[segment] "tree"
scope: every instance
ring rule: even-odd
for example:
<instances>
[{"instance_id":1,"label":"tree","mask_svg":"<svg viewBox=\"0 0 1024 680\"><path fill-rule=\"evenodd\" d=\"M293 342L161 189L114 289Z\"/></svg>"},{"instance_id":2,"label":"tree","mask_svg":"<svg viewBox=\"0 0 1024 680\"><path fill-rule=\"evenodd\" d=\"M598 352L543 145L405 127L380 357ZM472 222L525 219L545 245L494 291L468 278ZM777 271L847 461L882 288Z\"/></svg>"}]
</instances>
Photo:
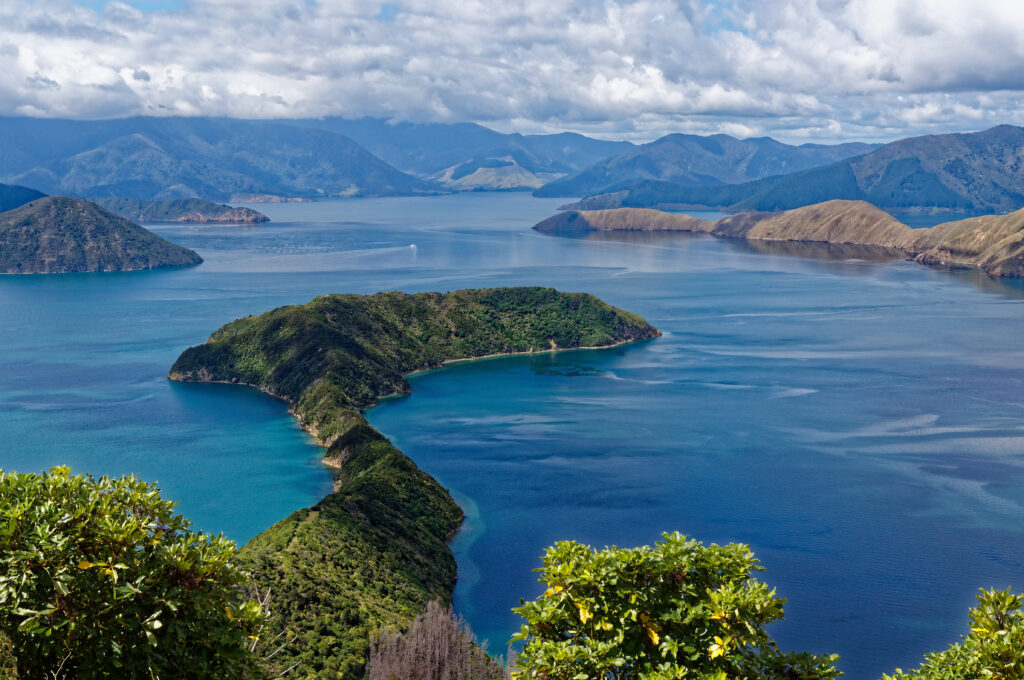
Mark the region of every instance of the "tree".
<instances>
[{"instance_id":1,"label":"tree","mask_svg":"<svg viewBox=\"0 0 1024 680\"><path fill-rule=\"evenodd\" d=\"M155 486L127 476L116 480L72 475L69 468L57 467L44 474L0 473L0 632L10 638L22 677L71 677L83 679L117 677L162 678L247 678L256 666L251 643L266 617L259 604L244 596L247 575L235 563L236 546L225 538L193 531L188 520L173 512L174 502L161 499Z\"/></svg>"},{"instance_id":2,"label":"tree","mask_svg":"<svg viewBox=\"0 0 1024 680\"><path fill-rule=\"evenodd\" d=\"M372 639L366 670L366 680L506 680L506 670L488 655L485 649L477 645L475 638L463 621L455 616L450 606L443 606L435 599L418 615L403 633L391 627L383 629Z\"/></svg>"},{"instance_id":3,"label":"tree","mask_svg":"<svg viewBox=\"0 0 1024 680\"><path fill-rule=\"evenodd\" d=\"M659 680L678 679L723 680L735 678L826 679L840 675L833 665L838 656L819 657L809 654L782 653L763 627L783 617L783 600L750 574L761 569L747 545L707 546L674 532L652 547L595 550L575 542L559 542L544 555L541 580L548 588L537 601L525 602L516 610L527 622L513 639L526 642L518 661L521 677L551 680Z\"/></svg>"},{"instance_id":4,"label":"tree","mask_svg":"<svg viewBox=\"0 0 1024 680\"><path fill-rule=\"evenodd\" d=\"M1023 598L1007 589L1001 591L991 590L978 593L979 605L970 611L970 633L947 650L926 655L925 662L919 669L905 673L898 668L893 676L884 676L884 680L962 680L966 678L1010 680L1024 680L1024 614L1021 610Z\"/></svg>"}]
</instances>

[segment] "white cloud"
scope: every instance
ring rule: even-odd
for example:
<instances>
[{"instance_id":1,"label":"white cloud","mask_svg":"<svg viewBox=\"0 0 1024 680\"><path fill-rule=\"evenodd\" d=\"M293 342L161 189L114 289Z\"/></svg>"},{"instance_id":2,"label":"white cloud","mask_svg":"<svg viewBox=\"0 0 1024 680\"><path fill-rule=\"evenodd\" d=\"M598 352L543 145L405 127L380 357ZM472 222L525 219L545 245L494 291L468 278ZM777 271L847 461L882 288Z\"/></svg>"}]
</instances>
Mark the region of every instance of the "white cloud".
<instances>
[{"instance_id":1,"label":"white cloud","mask_svg":"<svg viewBox=\"0 0 1024 680\"><path fill-rule=\"evenodd\" d=\"M567 129L614 137L650 138L671 131L749 131L793 140L882 139L924 132L979 128L1002 122L1024 123L1024 32L1024 2L963 0L616 0L522 0L499 3L468 0L318 0L189 0L181 10L148 12L114 1L100 13L67 0L6 0L0 7L0 114L97 117L141 114L223 115L240 117L381 116L406 120L477 121L499 128L530 132Z\"/></svg>"}]
</instances>

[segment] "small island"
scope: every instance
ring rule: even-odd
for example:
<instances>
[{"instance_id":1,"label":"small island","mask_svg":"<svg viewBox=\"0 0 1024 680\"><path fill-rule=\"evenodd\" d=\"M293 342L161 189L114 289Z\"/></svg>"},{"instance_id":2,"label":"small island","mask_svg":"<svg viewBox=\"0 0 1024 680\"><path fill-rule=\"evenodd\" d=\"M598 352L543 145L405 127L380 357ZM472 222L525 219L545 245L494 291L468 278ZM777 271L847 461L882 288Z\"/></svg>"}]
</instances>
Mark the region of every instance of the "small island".
<instances>
[{"instance_id":1,"label":"small island","mask_svg":"<svg viewBox=\"0 0 1024 680\"><path fill-rule=\"evenodd\" d=\"M157 201L117 198L98 198L91 201L107 210L135 222L149 223L154 222L174 222L204 224L208 223L229 224L257 224L271 221L266 215L252 209L221 204L198 198Z\"/></svg>"},{"instance_id":2,"label":"small island","mask_svg":"<svg viewBox=\"0 0 1024 680\"><path fill-rule=\"evenodd\" d=\"M714 221L651 209L633 208L566 212L550 217L534 226L535 230L552 233L565 233L595 231L674 231L704 233L715 236L760 241L815 243L867 247L926 264L953 267L975 267L992 276L1024 277L1024 209L1002 215L989 215L944 223L930 228L913 229L886 212L864 201L833 200L783 212L743 212Z\"/></svg>"},{"instance_id":3,"label":"small island","mask_svg":"<svg viewBox=\"0 0 1024 680\"><path fill-rule=\"evenodd\" d=\"M57 196L34 199L16 208L0 214L0 273L19 274L127 271L195 265L202 262L202 258L193 251L171 243L132 222L81 199Z\"/></svg>"},{"instance_id":4,"label":"small island","mask_svg":"<svg viewBox=\"0 0 1024 680\"><path fill-rule=\"evenodd\" d=\"M298 662L298 675L358 676L365 661L369 635L379 626L407 623L432 599L450 601L457 568L447 543L461 525L462 513L447 491L372 427L361 412L385 396L410 392L406 374L443 366L446 362L495 355L606 347L656 337L661 332L637 316L611 306L590 295L543 288L500 288L421 294L330 295L232 322L215 332L205 344L185 350L169 372L170 380L245 384L287 401L300 423L327 448L325 460L335 469L335 491L311 508L299 510L251 540L242 551L262 587L271 588L280 628L298 639L279 654L284 668Z\"/></svg>"}]
</instances>

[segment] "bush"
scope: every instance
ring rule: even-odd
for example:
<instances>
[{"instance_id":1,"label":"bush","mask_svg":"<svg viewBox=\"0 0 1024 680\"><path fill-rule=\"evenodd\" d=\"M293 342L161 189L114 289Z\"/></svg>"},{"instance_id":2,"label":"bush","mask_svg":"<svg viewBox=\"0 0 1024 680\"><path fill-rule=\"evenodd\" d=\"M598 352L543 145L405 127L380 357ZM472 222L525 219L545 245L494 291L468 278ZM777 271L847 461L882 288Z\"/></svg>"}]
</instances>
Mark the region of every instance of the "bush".
<instances>
[{"instance_id":1,"label":"bush","mask_svg":"<svg viewBox=\"0 0 1024 680\"><path fill-rule=\"evenodd\" d=\"M13 651L13 647L9 638L0 630L0 680L14 680L18 677L17 668L17 661L14 656Z\"/></svg>"},{"instance_id":2,"label":"bush","mask_svg":"<svg viewBox=\"0 0 1024 680\"><path fill-rule=\"evenodd\" d=\"M652 547L595 550L575 542L559 542L544 555L541 580L548 588L538 600L524 603L516 610L527 622L513 639L526 642L518 659L519 677L558 680L640 679L661 680L680 678L723 680L734 678L799 678L805 680L833 678L840 674L832 665L838 656L818 657L808 654L782 653L763 627L783 617L783 601L750 575L761 568L746 545L707 546L674 532Z\"/></svg>"},{"instance_id":3,"label":"bush","mask_svg":"<svg viewBox=\"0 0 1024 680\"><path fill-rule=\"evenodd\" d=\"M1000 591L983 591L978 595L979 605L970 612L970 633L947 650L927 655L924 664L917 670L905 673L898 669L893 676L884 676L885 680L962 680L968 678L990 678L1004 680L1024 680L1024 615L1021 611L1022 596L1012 594L1008 589Z\"/></svg>"},{"instance_id":4,"label":"bush","mask_svg":"<svg viewBox=\"0 0 1024 680\"><path fill-rule=\"evenodd\" d=\"M71 475L69 468L58 467L40 475L0 472L0 632L10 638L22 677L73 677L82 679L115 677L176 678L236 678L249 676L255 667L254 656L246 647L266 617L258 604L247 599L241 591L248 578L235 564L235 545L222 537L193 532L187 519L172 512L175 503L161 499L155 486L129 477L114 480Z\"/></svg>"}]
</instances>

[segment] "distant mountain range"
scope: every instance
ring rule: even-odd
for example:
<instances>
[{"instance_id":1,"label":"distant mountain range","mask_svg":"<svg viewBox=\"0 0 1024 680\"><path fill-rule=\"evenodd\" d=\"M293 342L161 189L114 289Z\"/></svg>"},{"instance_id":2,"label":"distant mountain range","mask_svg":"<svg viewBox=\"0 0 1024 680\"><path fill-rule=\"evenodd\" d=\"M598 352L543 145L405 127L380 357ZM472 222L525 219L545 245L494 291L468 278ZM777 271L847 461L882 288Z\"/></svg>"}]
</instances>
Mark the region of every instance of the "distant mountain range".
<instances>
[{"instance_id":1,"label":"distant mountain range","mask_svg":"<svg viewBox=\"0 0 1024 680\"><path fill-rule=\"evenodd\" d=\"M626 150L619 154L599 161L562 179L551 182L534 192L536 196L553 197L587 196L618 191L647 180L661 181L687 187L710 187L741 183L770 176L799 171L828 164L870 152L878 146L861 143L826 145L809 144L793 146L765 137L741 140L724 134L706 136L671 134L652 142Z\"/></svg>"},{"instance_id":2,"label":"distant mountain range","mask_svg":"<svg viewBox=\"0 0 1024 680\"><path fill-rule=\"evenodd\" d=\"M673 134L644 145L596 140L578 134L534 135L505 134L474 124L392 124L381 119L256 121L198 118L140 118L99 121L0 118L0 180L45 192L91 198L166 200L200 198L219 202L438 194L466 190L533 190L537 196L590 196L572 207L587 209L623 207L707 207L732 211L789 209L833 199L864 200L894 212L1006 212L1024 206L1024 128L1003 125L984 132L907 138L878 147L860 143L791 146L769 138L738 139L725 135L702 136ZM34 194L0 194L0 208L33 198Z\"/></svg>"},{"instance_id":3,"label":"distant mountain range","mask_svg":"<svg viewBox=\"0 0 1024 680\"><path fill-rule=\"evenodd\" d=\"M355 120L327 118L320 120L300 120L282 121L290 124L317 128L345 135L395 167L453 190L533 189L606 158L634 148L632 143L620 141L603 141L572 133L541 135L504 134L476 124L429 124L391 123L382 119L367 118Z\"/></svg>"},{"instance_id":4,"label":"distant mountain range","mask_svg":"<svg viewBox=\"0 0 1024 680\"><path fill-rule=\"evenodd\" d=\"M765 211L785 210L834 199L863 200L893 212L1008 212L1024 206L1024 128L1002 125L982 132L914 137L889 143L866 154L821 167L740 184L721 186L685 186L672 182L648 180L627 186L613 192L592 197L567 207L583 209L672 206L717 208L732 211L752 210Z\"/></svg>"},{"instance_id":5,"label":"distant mountain range","mask_svg":"<svg viewBox=\"0 0 1024 680\"><path fill-rule=\"evenodd\" d=\"M202 198L223 201L238 195L325 197L412 195L440 193L439 186L398 171L343 135L323 130L263 122L194 118L135 118L100 121L78 121L20 118L4 118L0 120L0 181L29 186L49 194L146 199Z\"/></svg>"}]
</instances>

